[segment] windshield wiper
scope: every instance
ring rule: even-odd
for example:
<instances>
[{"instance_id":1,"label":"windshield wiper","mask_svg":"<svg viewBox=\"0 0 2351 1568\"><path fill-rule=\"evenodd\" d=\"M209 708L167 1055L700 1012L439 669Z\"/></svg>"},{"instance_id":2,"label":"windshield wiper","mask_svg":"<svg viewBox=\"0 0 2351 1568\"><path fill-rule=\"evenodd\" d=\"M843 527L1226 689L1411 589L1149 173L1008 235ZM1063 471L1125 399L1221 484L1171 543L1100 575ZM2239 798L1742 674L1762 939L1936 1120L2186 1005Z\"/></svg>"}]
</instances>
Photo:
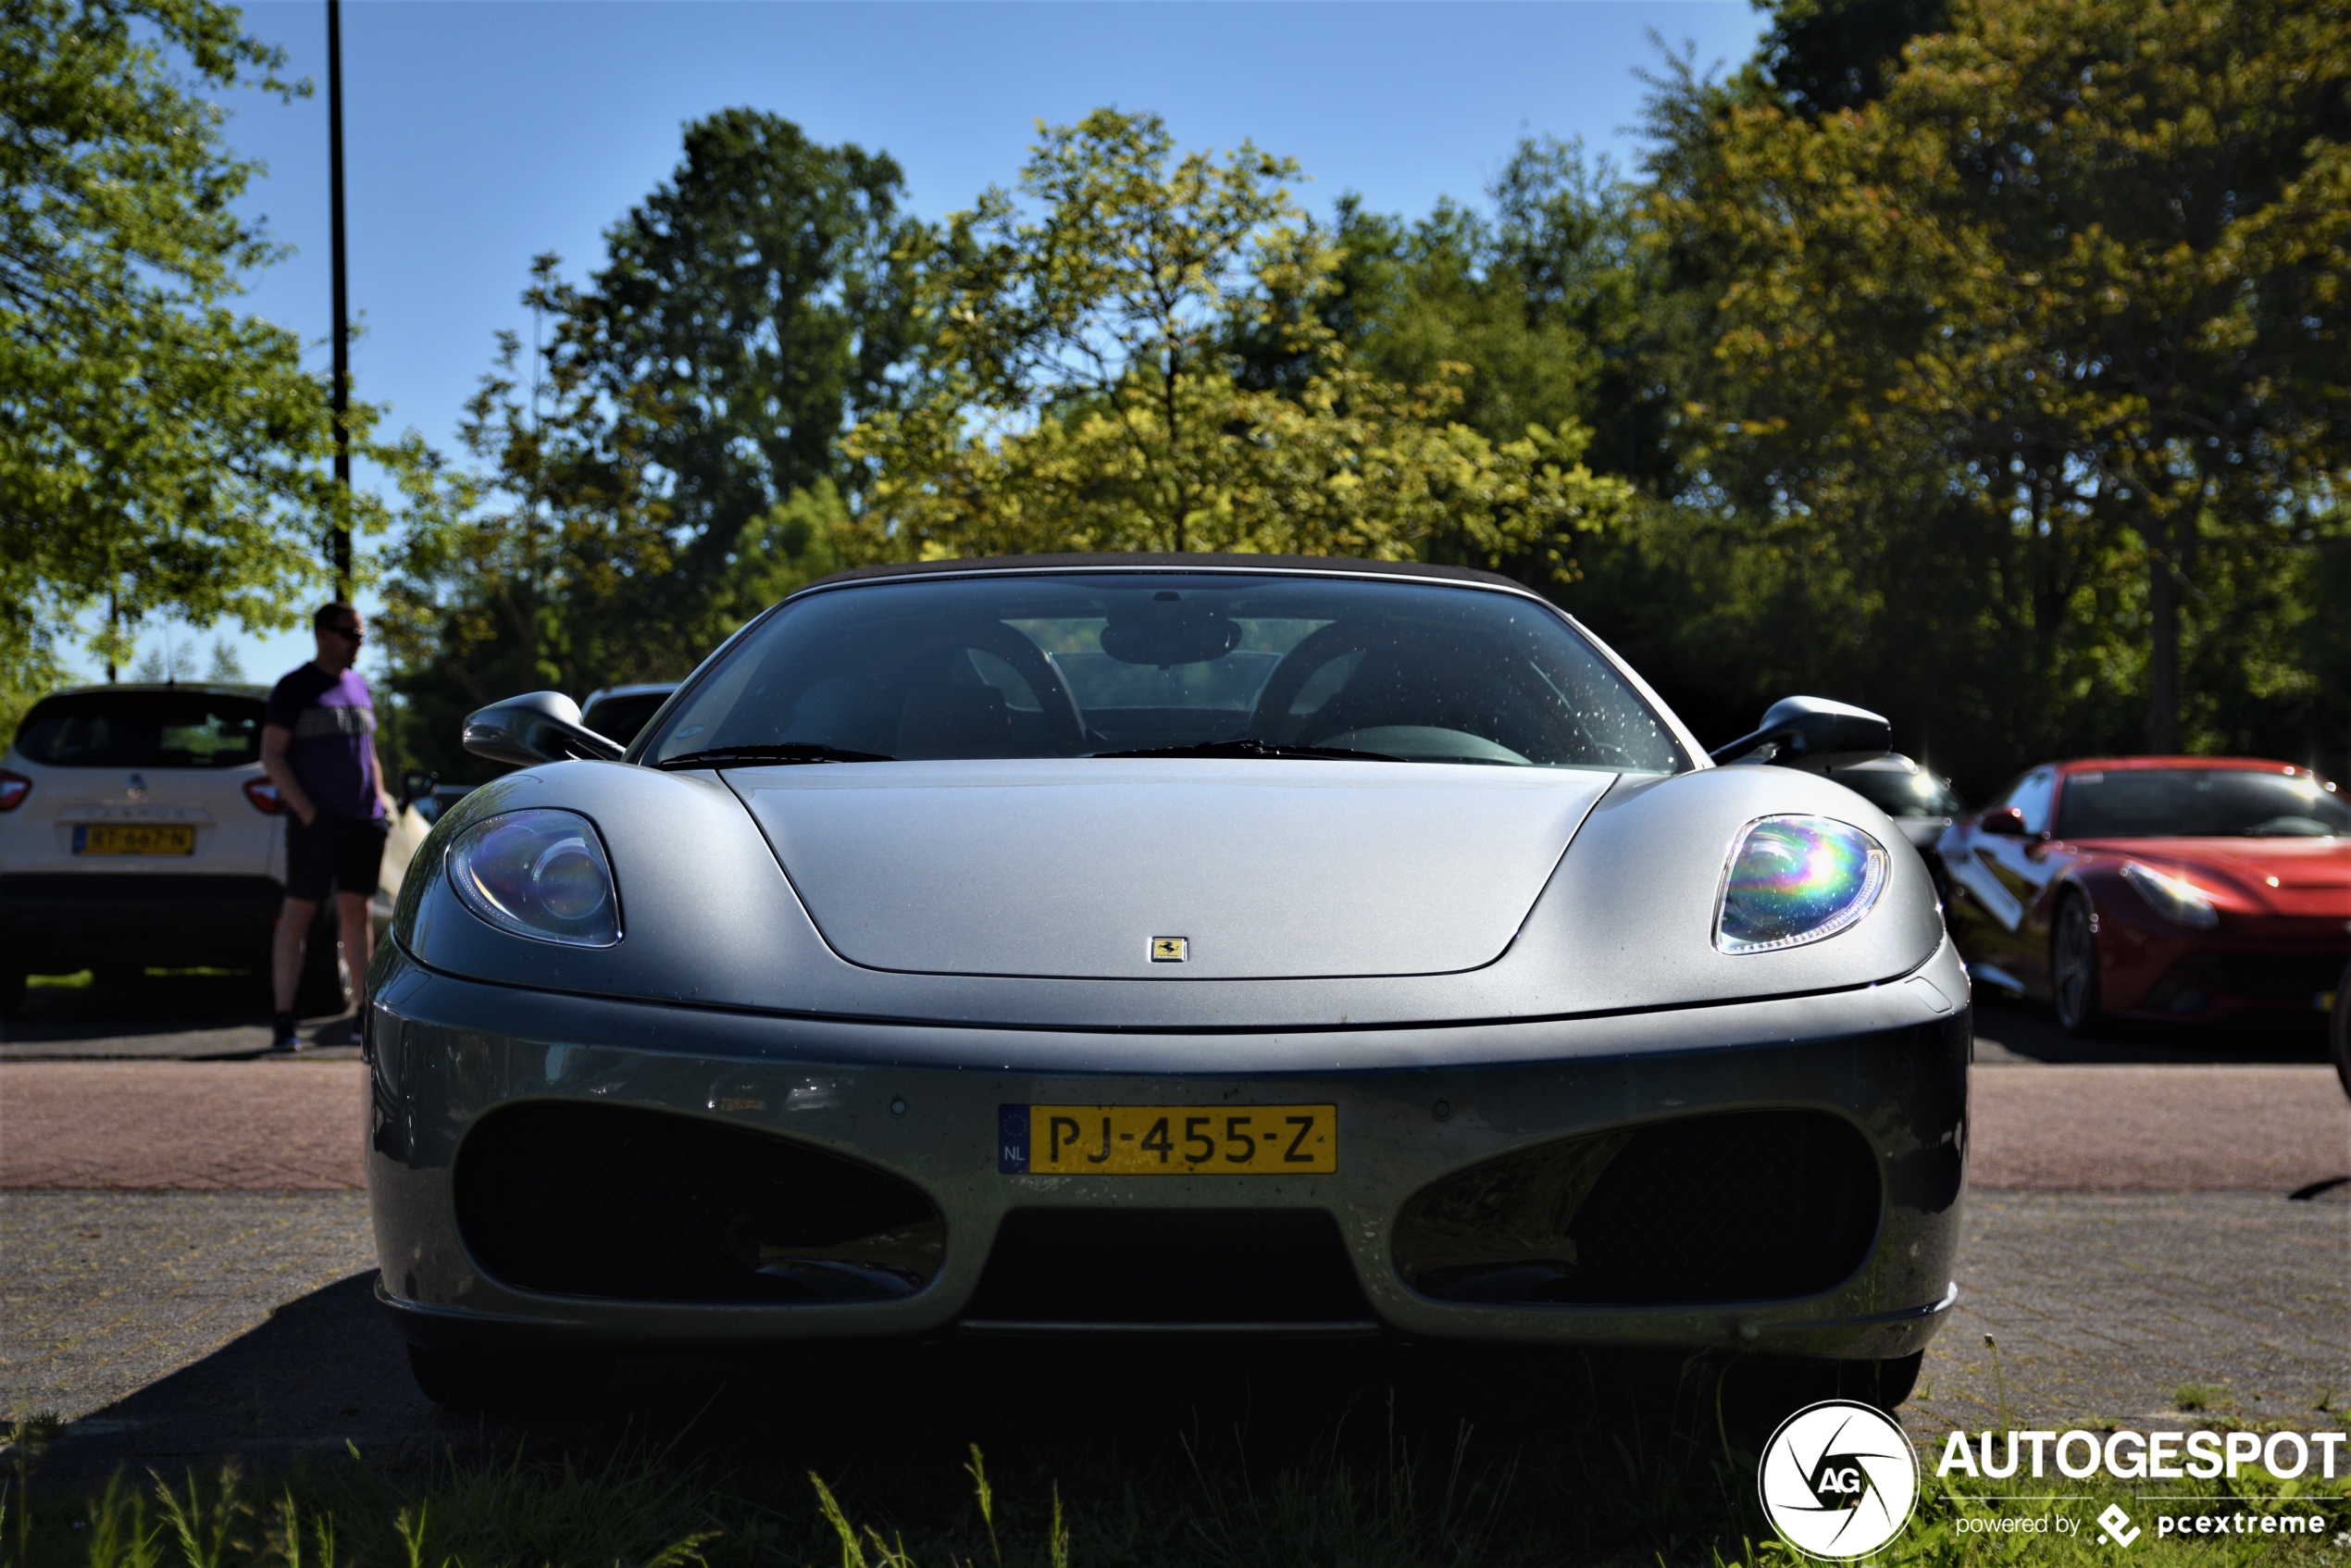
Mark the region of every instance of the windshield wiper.
<instances>
[{"instance_id":1,"label":"windshield wiper","mask_svg":"<svg viewBox=\"0 0 2351 1568\"><path fill-rule=\"evenodd\" d=\"M1408 760L1384 753L1350 748L1281 744L1248 738L1164 747L1100 752L1088 754L1099 758L1183 757L1313 758L1341 760L1375 760L1399 762Z\"/></svg>"},{"instance_id":2,"label":"windshield wiper","mask_svg":"<svg viewBox=\"0 0 2351 1568\"><path fill-rule=\"evenodd\" d=\"M814 742L793 742L777 744L728 746L692 752L664 759L653 765L664 770L689 768L721 768L732 765L866 762L897 760L886 755L842 749Z\"/></svg>"}]
</instances>

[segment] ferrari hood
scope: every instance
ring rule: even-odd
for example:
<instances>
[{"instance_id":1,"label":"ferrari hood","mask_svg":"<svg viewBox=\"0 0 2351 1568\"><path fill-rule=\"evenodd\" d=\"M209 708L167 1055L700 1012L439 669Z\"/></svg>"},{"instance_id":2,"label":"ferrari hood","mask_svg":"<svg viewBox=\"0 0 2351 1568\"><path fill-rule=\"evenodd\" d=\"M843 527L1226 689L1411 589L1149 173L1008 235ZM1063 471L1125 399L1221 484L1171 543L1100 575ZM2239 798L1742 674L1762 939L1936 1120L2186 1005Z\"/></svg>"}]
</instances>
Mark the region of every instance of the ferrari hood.
<instances>
[{"instance_id":1,"label":"ferrari hood","mask_svg":"<svg viewBox=\"0 0 2351 1568\"><path fill-rule=\"evenodd\" d=\"M1333 761L1096 759L749 767L724 776L765 834L825 940L848 962L875 969L944 975L1209 980L1425 975L1477 968L1505 951L1580 824L1616 776L1594 771Z\"/></svg>"}]
</instances>

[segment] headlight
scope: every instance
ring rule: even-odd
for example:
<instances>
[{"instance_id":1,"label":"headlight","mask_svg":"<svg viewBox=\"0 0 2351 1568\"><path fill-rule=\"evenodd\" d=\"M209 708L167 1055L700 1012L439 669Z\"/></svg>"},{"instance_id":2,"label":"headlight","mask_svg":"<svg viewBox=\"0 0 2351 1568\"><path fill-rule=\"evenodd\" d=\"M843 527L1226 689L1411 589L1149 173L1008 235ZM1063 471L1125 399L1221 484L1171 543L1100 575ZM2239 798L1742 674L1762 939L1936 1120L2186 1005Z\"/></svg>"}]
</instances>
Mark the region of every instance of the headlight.
<instances>
[{"instance_id":1,"label":"headlight","mask_svg":"<svg viewBox=\"0 0 2351 1568\"><path fill-rule=\"evenodd\" d=\"M2207 930L2218 925L2218 913L2207 895L2193 884L2134 863L2126 863L2121 869L2121 877L2158 914L2178 925Z\"/></svg>"},{"instance_id":2,"label":"headlight","mask_svg":"<svg viewBox=\"0 0 2351 1568\"><path fill-rule=\"evenodd\" d=\"M1736 842L1725 871L1714 940L1718 950L1732 953L1779 950L1822 940L1856 923L1869 912L1885 885L1888 863L1885 849L1867 833L1847 824L1818 815L1768 816L1748 825Z\"/></svg>"},{"instance_id":3,"label":"headlight","mask_svg":"<svg viewBox=\"0 0 2351 1568\"><path fill-rule=\"evenodd\" d=\"M466 908L489 924L525 938L588 948L610 947L621 940L616 891L609 865L592 825L578 813L544 808L520 810L488 818L466 829L448 849L446 862L450 881Z\"/></svg>"}]
</instances>

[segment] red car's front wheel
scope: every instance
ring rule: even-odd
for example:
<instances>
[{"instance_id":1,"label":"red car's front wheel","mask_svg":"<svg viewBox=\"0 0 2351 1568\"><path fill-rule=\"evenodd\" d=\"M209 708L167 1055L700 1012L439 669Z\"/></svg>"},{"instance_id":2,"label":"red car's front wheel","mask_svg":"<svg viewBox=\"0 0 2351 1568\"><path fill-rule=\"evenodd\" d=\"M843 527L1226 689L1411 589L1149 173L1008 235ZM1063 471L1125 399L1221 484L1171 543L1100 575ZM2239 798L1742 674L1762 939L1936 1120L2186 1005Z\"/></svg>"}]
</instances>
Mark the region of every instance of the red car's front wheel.
<instances>
[{"instance_id":1,"label":"red car's front wheel","mask_svg":"<svg viewBox=\"0 0 2351 1568\"><path fill-rule=\"evenodd\" d=\"M2104 1021L2100 997L2097 941L2087 901L2077 894L2065 899L2057 918L2052 946L2053 1001L2059 1024L2071 1034L2083 1038L2094 1034Z\"/></svg>"}]
</instances>

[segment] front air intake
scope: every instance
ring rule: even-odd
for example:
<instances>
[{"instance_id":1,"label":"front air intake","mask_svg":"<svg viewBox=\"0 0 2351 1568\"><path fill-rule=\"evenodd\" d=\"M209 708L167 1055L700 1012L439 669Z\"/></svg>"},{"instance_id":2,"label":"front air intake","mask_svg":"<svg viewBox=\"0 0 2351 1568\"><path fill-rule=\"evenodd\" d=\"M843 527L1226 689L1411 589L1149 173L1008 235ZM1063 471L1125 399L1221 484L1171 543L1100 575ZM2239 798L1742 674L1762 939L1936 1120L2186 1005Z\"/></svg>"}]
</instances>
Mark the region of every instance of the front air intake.
<instances>
[{"instance_id":1,"label":"front air intake","mask_svg":"<svg viewBox=\"0 0 2351 1568\"><path fill-rule=\"evenodd\" d=\"M634 1107L549 1101L509 1105L486 1114L459 1145L454 1176L455 1214L464 1243L483 1273L512 1288L551 1294L643 1301L707 1302L871 1300L910 1295L934 1278L944 1251L944 1225L938 1209L913 1184L854 1161L746 1128Z\"/></svg>"},{"instance_id":2,"label":"front air intake","mask_svg":"<svg viewBox=\"0 0 2351 1568\"><path fill-rule=\"evenodd\" d=\"M1843 1119L1816 1111L1775 1110L1712 1114L1562 1140L1487 1162L1423 1188L1399 1213L1393 1249L1398 1270L1411 1288L1437 1300L1479 1304L1697 1305L1800 1299L1833 1288L1860 1267L1876 1236L1881 1202L1877 1162L1862 1134Z\"/></svg>"},{"instance_id":3,"label":"front air intake","mask_svg":"<svg viewBox=\"0 0 2351 1568\"><path fill-rule=\"evenodd\" d=\"M971 1327L993 1326L1371 1328L1375 1321L1359 1285L1335 1218L1327 1212L1275 1209L1029 1209L1006 1213L964 1319Z\"/></svg>"}]
</instances>

